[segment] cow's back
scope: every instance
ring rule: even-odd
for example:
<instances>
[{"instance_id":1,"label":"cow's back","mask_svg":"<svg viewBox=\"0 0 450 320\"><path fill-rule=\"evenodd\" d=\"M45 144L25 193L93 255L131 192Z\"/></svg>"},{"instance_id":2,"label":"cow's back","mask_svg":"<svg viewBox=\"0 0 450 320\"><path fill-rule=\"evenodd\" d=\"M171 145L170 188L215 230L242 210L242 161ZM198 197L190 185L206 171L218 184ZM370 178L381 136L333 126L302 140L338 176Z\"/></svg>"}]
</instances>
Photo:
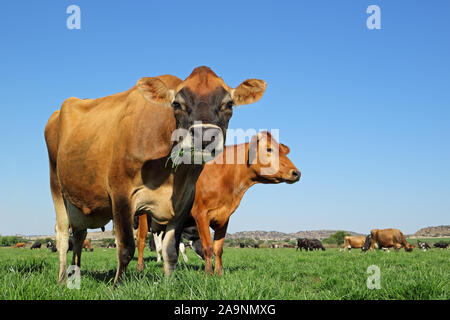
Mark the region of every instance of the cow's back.
<instances>
[{"instance_id":1,"label":"cow's back","mask_svg":"<svg viewBox=\"0 0 450 320\"><path fill-rule=\"evenodd\" d=\"M395 246L395 244L402 244L404 236L400 230L390 228L392 229L377 229L375 232L376 238L375 236L376 241L380 244L381 247L386 247L386 248ZM374 234L373 232L372 235Z\"/></svg>"}]
</instances>

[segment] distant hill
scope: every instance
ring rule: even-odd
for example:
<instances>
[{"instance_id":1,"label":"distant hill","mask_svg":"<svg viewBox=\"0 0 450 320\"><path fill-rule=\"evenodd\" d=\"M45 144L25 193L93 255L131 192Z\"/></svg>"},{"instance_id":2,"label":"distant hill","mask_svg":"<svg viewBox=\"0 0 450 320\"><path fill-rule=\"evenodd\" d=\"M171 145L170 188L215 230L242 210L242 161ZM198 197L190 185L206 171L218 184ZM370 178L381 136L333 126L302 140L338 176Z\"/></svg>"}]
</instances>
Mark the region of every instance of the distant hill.
<instances>
[{"instance_id":1,"label":"distant hill","mask_svg":"<svg viewBox=\"0 0 450 320\"><path fill-rule=\"evenodd\" d=\"M337 232L341 230L310 230L306 231L300 231L293 233L286 233L275 231L248 231L238 232L231 234L227 234L226 237L228 239L246 239L271 240L278 241L294 239L301 238L315 238L321 240L327 238L332 234ZM344 231L352 235L362 235L356 232L348 231Z\"/></svg>"},{"instance_id":2,"label":"distant hill","mask_svg":"<svg viewBox=\"0 0 450 320\"><path fill-rule=\"evenodd\" d=\"M450 237L450 225L441 225L443 226L430 227L422 228L412 235L414 237Z\"/></svg>"},{"instance_id":3,"label":"distant hill","mask_svg":"<svg viewBox=\"0 0 450 320\"><path fill-rule=\"evenodd\" d=\"M280 241L301 238L315 238L321 240L327 238L332 234L342 230L308 230L306 231L300 231L293 233L285 233L277 231L245 231L233 233L232 234L226 233L226 239L251 239ZM450 237L450 225L439 226L422 228L412 235L408 235L408 237L416 238L425 237ZM87 237L92 240L99 240L107 238L115 238L111 231L106 231L104 232L98 231L89 232ZM32 240L40 239L49 237L54 239L54 233L53 235L27 236L21 236L27 239ZM344 231L352 235L362 235L362 234L351 231ZM137 233L135 229L133 233Z\"/></svg>"}]
</instances>

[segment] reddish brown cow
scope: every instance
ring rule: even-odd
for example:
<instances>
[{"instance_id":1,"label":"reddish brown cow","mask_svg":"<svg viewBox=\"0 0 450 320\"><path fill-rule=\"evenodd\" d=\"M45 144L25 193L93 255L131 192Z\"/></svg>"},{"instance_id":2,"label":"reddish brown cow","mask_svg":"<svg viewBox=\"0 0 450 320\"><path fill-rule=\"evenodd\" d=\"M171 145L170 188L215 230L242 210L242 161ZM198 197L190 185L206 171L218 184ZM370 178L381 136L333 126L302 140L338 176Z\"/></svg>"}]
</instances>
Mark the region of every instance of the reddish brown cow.
<instances>
[{"instance_id":1,"label":"reddish brown cow","mask_svg":"<svg viewBox=\"0 0 450 320\"><path fill-rule=\"evenodd\" d=\"M24 242L20 242L18 243L13 247L16 248L25 248L25 244L26 245Z\"/></svg>"},{"instance_id":2,"label":"reddish brown cow","mask_svg":"<svg viewBox=\"0 0 450 320\"><path fill-rule=\"evenodd\" d=\"M228 124L233 112L233 106L248 104L258 101L263 95L266 85L264 81L255 79L246 80L235 89L231 88L208 67L198 67L183 81L174 76L166 75L150 78L141 78L134 87L124 92L97 99L84 99L70 98L63 103L60 110L53 114L46 125L45 134L50 166L50 187L56 213L56 238L59 255L59 282L65 281L69 224L73 229L74 246L72 264L80 267L82 247L88 229L101 228L113 219L116 232L118 265L114 283L116 283L134 255L135 247L132 224L134 215L150 214L154 223L161 230L165 230L163 245L164 266L167 276L172 273L178 260L177 239L178 232L193 203L196 182L206 159L222 152ZM180 155L186 156L189 161L177 162Z\"/></svg>"},{"instance_id":3,"label":"reddish brown cow","mask_svg":"<svg viewBox=\"0 0 450 320\"><path fill-rule=\"evenodd\" d=\"M217 158L206 165L196 184L196 191L194 204L191 213L196 222L203 247L205 258L205 273L212 273L212 255L215 254L215 270L219 276L222 272L222 258L223 246L229 219L238 207L245 192L252 186L259 183L268 184L274 184L283 182L294 183L300 179L300 172L286 155L290 152L288 147L276 141L269 132L265 132L254 136L249 143L230 146L226 146L223 152L223 159L235 158L234 164L230 164L225 161L221 165ZM263 176L262 170L275 163L279 164L277 170ZM246 157L240 165L236 159L240 154ZM214 246L212 242L209 227L214 228Z\"/></svg>"},{"instance_id":4,"label":"reddish brown cow","mask_svg":"<svg viewBox=\"0 0 450 320\"><path fill-rule=\"evenodd\" d=\"M278 143L267 131L252 137L251 142L243 144L225 147L222 155L218 156L215 160L206 164L196 184L196 191L194 204L191 211L191 215L195 220L203 247L206 265L204 270L208 273L212 273L212 253L216 255L216 272L220 275L222 271L222 260L223 244L229 219L237 208L245 192L252 186L258 183L273 184L284 182L295 183L300 179L300 173L287 156L290 150L287 146ZM143 252L145 245L145 239L148 229L146 217L140 217L138 233L138 252L139 256L138 270L143 270ZM272 173L265 175L261 175L261 171L272 165L276 166ZM209 229L210 225L215 231L214 236L214 250ZM243 161L239 165L238 160L241 155ZM251 159L257 155L257 160ZM186 222L186 227L191 222Z\"/></svg>"},{"instance_id":5,"label":"reddish brown cow","mask_svg":"<svg viewBox=\"0 0 450 320\"><path fill-rule=\"evenodd\" d=\"M366 236L366 240L362 249L363 251L367 251L369 249L373 251L376 243L378 243L379 248L394 248L397 252L401 247L405 248L405 251L412 251L415 246L408 243L402 232L398 229L372 229L370 235Z\"/></svg>"},{"instance_id":6,"label":"reddish brown cow","mask_svg":"<svg viewBox=\"0 0 450 320\"><path fill-rule=\"evenodd\" d=\"M85 239L83 243L83 247L85 250L86 251L91 251L92 253L93 249L91 243L89 239Z\"/></svg>"}]
</instances>

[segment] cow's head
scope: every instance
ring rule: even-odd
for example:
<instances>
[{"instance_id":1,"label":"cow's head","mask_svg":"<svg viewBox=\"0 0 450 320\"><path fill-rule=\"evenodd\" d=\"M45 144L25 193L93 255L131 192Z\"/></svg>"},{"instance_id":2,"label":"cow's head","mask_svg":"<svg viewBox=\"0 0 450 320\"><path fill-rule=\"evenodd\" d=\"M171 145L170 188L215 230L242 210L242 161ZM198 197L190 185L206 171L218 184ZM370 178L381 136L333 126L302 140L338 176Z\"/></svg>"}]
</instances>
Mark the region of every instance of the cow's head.
<instances>
[{"instance_id":1,"label":"cow's head","mask_svg":"<svg viewBox=\"0 0 450 320\"><path fill-rule=\"evenodd\" d=\"M142 95L150 102L173 108L176 121L177 133L175 139L183 141L179 145L179 149L188 150L197 158L199 155L202 162L212 159L223 150L227 127L235 106L250 104L259 100L265 92L266 85L264 81L256 79L248 79L234 89L230 87L208 67L197 67L184 81L172 76L162 76L155 78L143 78L138 81L137 87Z\"/></svg>"},{"instance_id":2,"label":"cow's head","mask_svg":"<svg viewBox=\"0 0 450 320\"><path fill-rule=\"evenodd\" d=\"M362 248L362 252L363 252L367 251L370 247L372 238L372 236L370 233L366 238L364 244Z\"/></svg>"},{"instance_id":3,"label":"cow's head","mask_svg":"<svg viewBox=\"0 0 450 320\"><path fill-rule=\"evenodd\" d=\"M247 165L251 167L258 177L258 181L271 184L285 182L292 184L300 180L301 173L295 166L287 156L290 151L289 147L276 141L274 137L269 132L265 131L253 136L249 144Z\"/></svg>"}]
</instances>

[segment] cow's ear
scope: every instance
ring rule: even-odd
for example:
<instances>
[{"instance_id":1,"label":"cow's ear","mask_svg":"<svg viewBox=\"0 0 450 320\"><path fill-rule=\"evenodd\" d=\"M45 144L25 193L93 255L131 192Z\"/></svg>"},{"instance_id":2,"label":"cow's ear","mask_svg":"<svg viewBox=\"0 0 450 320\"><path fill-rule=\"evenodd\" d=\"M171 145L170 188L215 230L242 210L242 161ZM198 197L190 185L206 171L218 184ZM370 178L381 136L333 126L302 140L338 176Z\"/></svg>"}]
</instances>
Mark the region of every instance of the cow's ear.
<instances>
[{"instance_id":1,"label":"cow's ear","mask_svg":"<svg viewBox=\"0 0 450 320\"><path fill-rule=\"evenodd\" d=\"M247 79L236 88L232 90L232 98L234 102L234 105L244 105L253 103L258 101L263 95L265 91L266 87L266 82L262 80L256 79Z\"/></svg>"},{"instance_id":2,"label":"cow's ear","mask_svg":"<svg viewBox=\"0 0 450 320\"><path fill-rule=\"evenodd\" d=\"M157 78L145 77L138 80L137 85L136 85L139 91L146 100L152 103L168 106L172 106L171 105L174 99L175 94L173 89L169 89L164 83L164 82Z\"/></svg>"},{"instance_id":3,"label":"cow's ear","mask_svg":"<svg viewBox=\"0 0 450 320\"><path fill-rule=\"evenodd\" d=\"M279 144L280 150L282 150L285 154L285 155L289 154L290 150L291 149L287 146L281 143Z\"/></svg>"}]
</instances>

